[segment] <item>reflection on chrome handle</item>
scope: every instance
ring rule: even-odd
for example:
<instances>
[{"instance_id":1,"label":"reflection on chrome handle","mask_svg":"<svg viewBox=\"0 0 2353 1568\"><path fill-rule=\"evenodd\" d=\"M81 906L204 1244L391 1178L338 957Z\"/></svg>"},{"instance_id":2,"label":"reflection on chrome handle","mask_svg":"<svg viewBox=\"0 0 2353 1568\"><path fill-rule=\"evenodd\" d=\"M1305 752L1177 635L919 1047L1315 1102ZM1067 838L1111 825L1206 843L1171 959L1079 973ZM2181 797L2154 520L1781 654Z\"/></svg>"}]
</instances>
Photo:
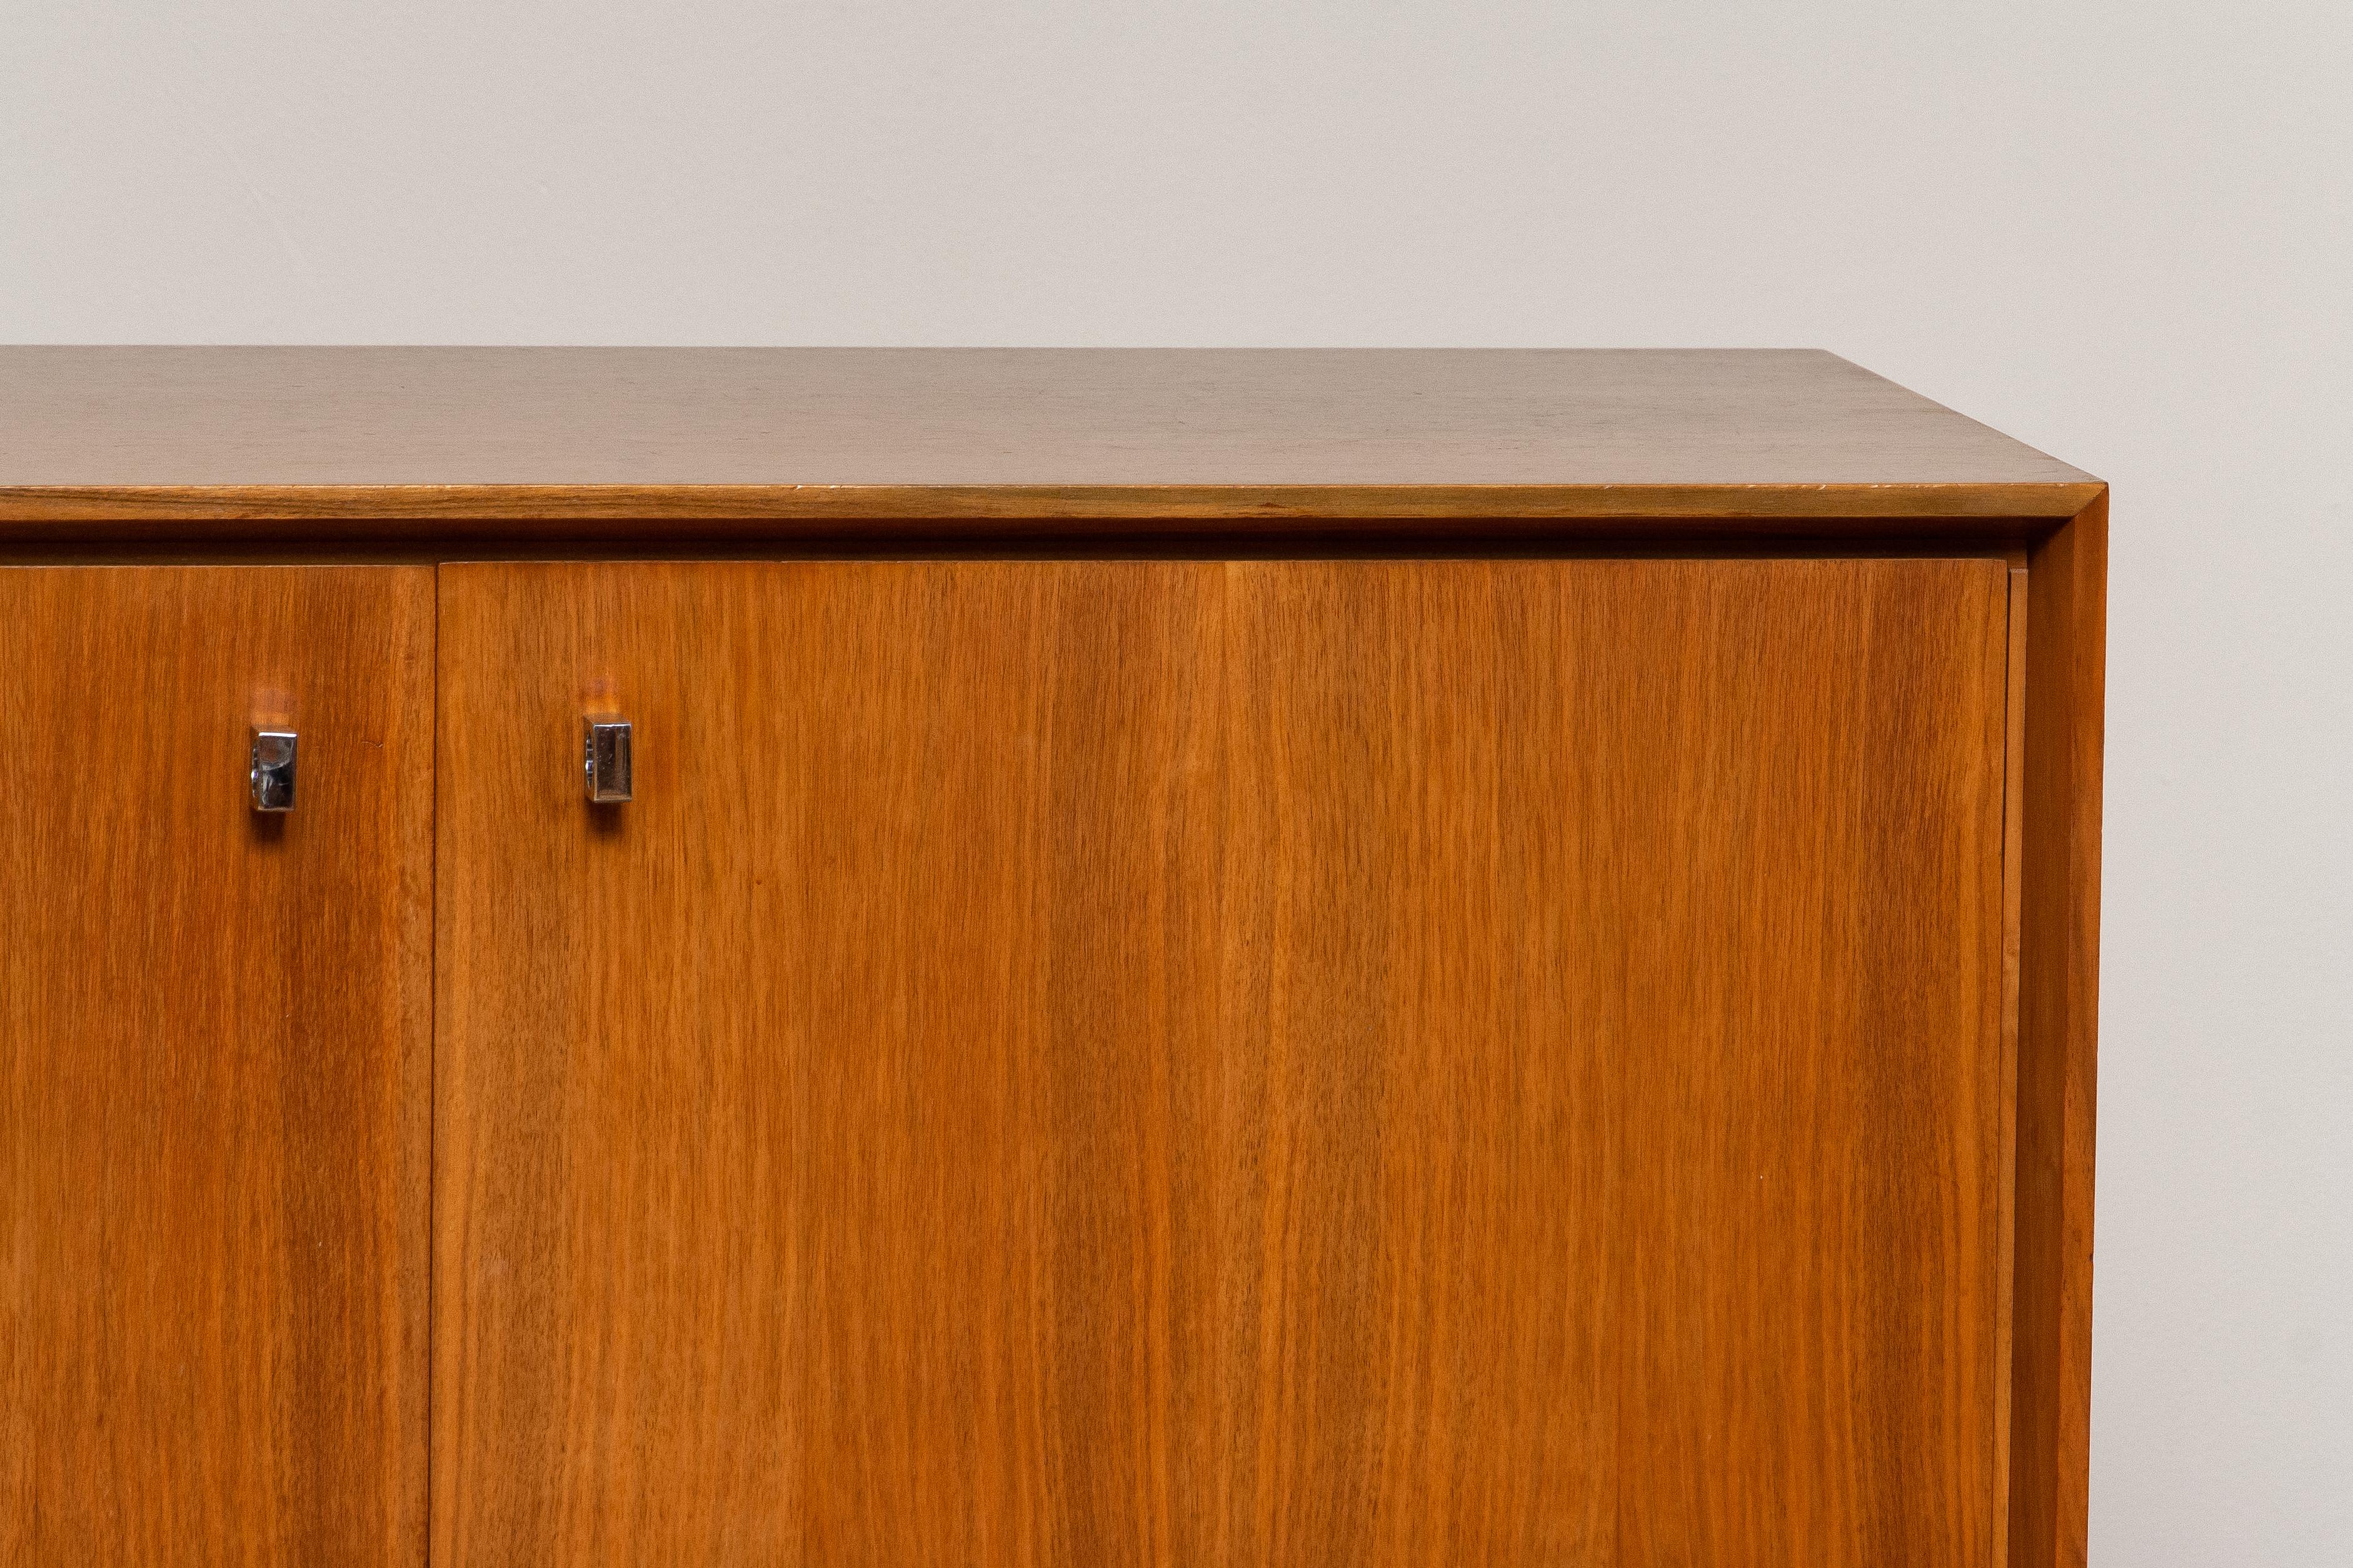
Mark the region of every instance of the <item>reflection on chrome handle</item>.
<instances>
[{"instance_id":1,"label":"reflection on chrome handle","mask_svg":"<svg viewBox=\"0 0 2353 1568\"><path fill-rule=\"evenodd\" d=\"M252 809L263 813L290 812L295 803L297 734L290 731L251 731L250 784Z\"/></svg>"},{"instance_id":2,"label":"reflection on chrome handle","mask_svg":"<svg viewBox=\"0 0 2353 1568\"><path fill-rule=\"evenodd\" d=\"M632 799L632 727L630 722L608 716L591 716L585 722L585 762L586 798L596 804L623 803Z\"/></svg>"}]
</instances>

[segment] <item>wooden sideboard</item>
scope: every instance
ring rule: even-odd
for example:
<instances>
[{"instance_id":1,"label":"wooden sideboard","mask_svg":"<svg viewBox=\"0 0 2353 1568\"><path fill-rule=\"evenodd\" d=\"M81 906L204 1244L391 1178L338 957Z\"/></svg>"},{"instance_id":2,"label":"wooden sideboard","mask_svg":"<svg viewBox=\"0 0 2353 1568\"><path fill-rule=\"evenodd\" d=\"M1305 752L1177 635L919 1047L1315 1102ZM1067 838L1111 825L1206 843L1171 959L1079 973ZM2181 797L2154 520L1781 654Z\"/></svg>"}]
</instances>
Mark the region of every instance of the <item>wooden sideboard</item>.
<instances>
[{"instance_id":1,"label":"wooden sideboard","mask_svg":"<svg viewBox=\"0 0 2353 1568\"><path fill-rule=\"evenodd\" d=\"M2105 487L1831 355L1803 352L0 349L0 1563L1277 1565L2071 1565L2084 1555Z\"/></svg>"}]
</instances>

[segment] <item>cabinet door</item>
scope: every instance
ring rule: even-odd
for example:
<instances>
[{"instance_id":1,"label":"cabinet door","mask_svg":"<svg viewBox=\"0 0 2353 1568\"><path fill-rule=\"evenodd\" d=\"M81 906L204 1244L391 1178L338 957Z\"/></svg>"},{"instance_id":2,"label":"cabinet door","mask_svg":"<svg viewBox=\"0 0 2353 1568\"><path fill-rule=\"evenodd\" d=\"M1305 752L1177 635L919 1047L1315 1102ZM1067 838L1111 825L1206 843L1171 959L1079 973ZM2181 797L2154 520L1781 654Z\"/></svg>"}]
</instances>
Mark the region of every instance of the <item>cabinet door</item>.
<instances>
[{"instance_id":1,"label":"cabinet door","mask_svg":"<svg viewBox=\"0 0 2353 1568\"><path fill-rule=\"evenodd\" d=\"M0 729L8 754L0 806L0 1564L419 1564L423 1558L429 1075L432 574L427 569L0 568ZM248 729L257 722L298 731L296 808L280 816L250 810Z\"/></svg>"},{"instance_id":2,"label":"cabinet door","mask_svg":"<svg viewBox=\"0 0 2353 1568\"><path fill-rule=\"evenodd\" d=\"M2006 574L1999 561L481 565L442 574L434 1544L440 1563L1202 1564L1862 1564L1998 1562L2003 1192L2002 857ZM583 800L580 721L595 710L635 723L636 799Z\"/></svg>"}]
</instances>

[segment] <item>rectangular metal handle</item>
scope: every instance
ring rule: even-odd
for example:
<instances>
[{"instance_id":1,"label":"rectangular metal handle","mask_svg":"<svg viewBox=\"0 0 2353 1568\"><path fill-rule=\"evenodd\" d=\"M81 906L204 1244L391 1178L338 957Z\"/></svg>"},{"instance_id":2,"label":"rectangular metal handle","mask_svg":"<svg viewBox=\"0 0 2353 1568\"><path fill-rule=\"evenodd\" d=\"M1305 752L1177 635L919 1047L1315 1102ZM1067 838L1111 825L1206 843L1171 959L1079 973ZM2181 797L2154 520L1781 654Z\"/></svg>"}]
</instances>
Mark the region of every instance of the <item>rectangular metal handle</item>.
<instances>
[{"instance_id":1,"label":"rectangular metal handle","mask_svg":"<svg viewBox=\"0 0 2353 1568\"><path fill-rule=\"evenodd\" d=\"M591 716L585 721L585 756L586 796L592 804L627 803L633 798L632 761L632 725L628 721L608 716Z\"/></svg>"},{"instance_id":2,"label":"rectangular metal handle","mask_svg":"<svg viewBox=\"0 0 2353 1568\"><path fill-rule=\"evenodd\" d=\"M251 731L250 765L250 788L253 811L263 813L281 813L292 810L295 801L298 734L290 731L256 730Z\"/></svg>"}]
</instances>

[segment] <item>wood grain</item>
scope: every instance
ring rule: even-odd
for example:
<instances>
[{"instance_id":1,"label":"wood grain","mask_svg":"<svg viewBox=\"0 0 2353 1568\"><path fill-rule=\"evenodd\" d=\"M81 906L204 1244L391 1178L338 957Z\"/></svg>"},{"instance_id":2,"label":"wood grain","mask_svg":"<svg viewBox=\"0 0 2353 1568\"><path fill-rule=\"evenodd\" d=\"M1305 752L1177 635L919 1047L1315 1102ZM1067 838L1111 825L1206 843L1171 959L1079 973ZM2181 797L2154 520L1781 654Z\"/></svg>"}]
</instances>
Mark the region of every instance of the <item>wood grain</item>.
<instances>
[{"instance_id":1,"label":"wood grain","mask_svg":"<svg viewBox=\"0 0 2353 1568\"><path fill-rule=\"evenodd\" d=\"M1247 942L1291 1006L1241 994L1240 1018L1273 1012L1265 1100L1308 1113L1301 1147L1269 1140L1287 1233L1377 1237L1337 1279L1306 1247L1283 1266L1306 1345L1338 1338L1359 1356L1349 1426L1382 1434L1381 1482L1356 1518L1307 1515L1252 1561L1291 1561L1305 1541L1335 1541L1331 1562L1838 1563L1990 1561L1999 1264L2000 824L2005 601L1995 562L1257 568L1264 591L1244 621L1280 630L1234 686L1276 696L1233 765L1272 774L1232 801L1274 801L1287 834L1237 833L1293 916L1278 937ZM1313 1358L1261 1369L1261 1389L1328 1385ZM1330 1330L1354 1309L1381 1325L1377 1359Z\"/></svg>"},{"instance_id":2,"label":"wood grain","mask_svg":"<svg viewBox=\"0 0 2353 1568\"><path fill-rule=\"evenodd\" d=\"M2001 562L477 565L443 571L434 1550L442 1562L1866 1563L1997 1560L2005 581ZM578 798L576 724L591 704L638 721L640 798L600 817Z\"/></svg>"},{"instance_id":3,"label":"wood grain","mask_svg":"<svg viewBox=\"0 0 2353 1568\"><path fill-rule=\"evenodd\" d=\"M433 574L422 569L18 569L0 571L0 731L10 739L10 778L0 796L0 884L13 892L0 949L0 1564L421 1564L425 1500ZM290 721L301 734L297 810L257 820L247 799L248 731L255 721Z\"/></svg>"},{"instance_id":4,"label":"wood grain","mask_svg":"<svg viewBox=\"0 0 2353 1568\"><path fill-rule=\"evenodd\" d=\"M1613 777L1599 828L1613 847L1593 917L1620 929L1592 982L1600 1020L1624 1071L1620 1234L1624 1563L1857 1564L1997 1562L2002 1535L1995 1510L2002 1184L2002 831L2007 584L2000 562L1722 565L1688 572L1634 617L1604 625L1627 668Z\"/></svg>"},{"instance_id":5,"label":"wood grain","mask_svg":"<svg viewBox=\"0 0 2353 1568\"><path fill-rule=\"evenodd\" d=\"M1595 563L1263 563L1229 568L1223 1012L1219 1220L1233 1436L1222 1439L1220 1548L1197 1559L1218 1563L1540 1563L1618 1562L1620 1338L1613 1316L1624 1133L1621 1071L1592 984L1614 935L1586 899L1610 852L1602 826L1612 672L1593 667L1601 606L1644 620L1653 575Z\"/></svg>"},{"instance_id":6,"label":"wood grain","mask_svg":"<svg viewBox=\"0 0 2353 1568\"><path fill-rule=\"evenodd\" d=\"M1219 528L1287 532L1333 526L1643 520L1668 522L2066 519L2097 493L2089 477L1829 354L1808 351L279 349L0 348L0 541L373 536L460 540L522 531L745 536L911 529L957 535Z\"/></svg>"},{"instance_id":7,"label":"wood grain","mask_svg":"<svg viewBox=\"0 0 2353 1568\"><path fill-rule=\"evenodd\" d=\"M1214 1085L1214 861L1201 813L1215 804L1214 650L1202 643L1219 579L1209 566L646 566L448 567L443 576L439 1120L434 1543L437 1562L955 1563L1166 1559L1196 1497L1218 1366L1188 1359L1215 1301L1198 1267L1208 1237L1185 1230L1213 1165L1177 1142ZM638 799L596 816L580 798L576 737L584 703L611 708L637 724Z\"/></svg>"},{"instance_id":8,"label":"wood grain","mask_svg":"<svg viewBox=\"0 0 2353 1568\"><path fill-rule=\"evenodd\" d=\"M2037 548L2029 562L2017 1123L2016 1226L2010 1560L2014 1568L2081 1568L2087 1555L2090 1423L2094 1173L2107 528L2105 496Z\"/></svg>"}]
</instances>

